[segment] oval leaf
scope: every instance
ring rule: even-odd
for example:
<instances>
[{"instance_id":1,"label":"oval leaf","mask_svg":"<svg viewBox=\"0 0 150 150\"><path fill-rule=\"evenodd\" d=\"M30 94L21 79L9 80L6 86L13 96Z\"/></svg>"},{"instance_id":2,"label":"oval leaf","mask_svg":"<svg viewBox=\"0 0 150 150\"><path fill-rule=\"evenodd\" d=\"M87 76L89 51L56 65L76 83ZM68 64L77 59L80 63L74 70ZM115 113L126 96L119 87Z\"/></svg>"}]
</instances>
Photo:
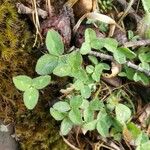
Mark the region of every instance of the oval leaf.
<instances>
[{"instance_id":1,"label":"oval leaf","mask_svg":"<svg viewBox=\"0 0 150 150\"><path fill-rule=\"evenodd\" d=\"M16 88L20 90L20 91L24 91L28 89L32 84L32 79L30 77L23 75L18 75L20 76L13 77L13 82Z\"/></svg>"},{"instance_id":2,"label":"oval leaf","mask_svg":"<svg viewBox=\"0 0 150 150\"><path fill-rule=\"evenodd\" d=\"M78 109L72 109L69 113L69 117L70 119L74 124L79 125L82 123L82 119L80 110Z\"/></svg>"},{"instance_id":3,"label":"oval leaf","mask_svg":"<svg viewBox=\"0 0 150 150\"><path fill-rule=\"evenodd\" d=\"M42 89L47 86L50 82L51 81L51 77L48 75L43 76L37 77L32 80L32 86L37 89Z\"/></svg>"},{"instance_id":4,"label":"oval leaf","mask_svg":"<svg viewBox=\"0 0 150 150\"><path fill-rule=\"evenodd\" d=\"M115 109L116 115L117 120L122 124L123 124L128 120L130 119L131 115L131 110L126 106L122 104L118 104Z\"/></svg>"},{"instance_id":5,"label":"oval leaf","mask_svg":"<svg viewBox=\"0 0 150 150\"><path fill-rule=\"evenodd\" d=\"M58 57L52 55L46 54L42 56L38 59L36 66L36 69L35 69L38 74L42 75L46 75L52 73L55 67L57 66L58 62Z\"/></svg>"},{"instance_id":6,"label":"oval leaf","mask_svg":"<svg viewBox=\"0 0 150 150\"><path fill-rule=\"evenodd\" d=\"M69 120L71 119L65 118L61 123L61 125L60 130L62 135L67 135L69 133L73 126L73 123Z\"/></svg>"},{"instance_id":7,"label":"oval leaf","mask_svg":"<svg viewBox=\"0 0 150 150\"><path fill-rule=\"evenodd\" d=\"M70 110L70 107L68 103L66 102L60 101L56 103L53 105L53 107L54 109L59 111L60 112L66 112Z\"/></svg>"},{"instance_id":8,"label":"oval leaf","mask_svg":"<svg viewBox=\"0 0 150 150\"><path fill-rule=\"evenodd\" d=\"M62 113L61 113L53 108L50 108L50 113L55 120L59 121L64 119L65 115Z\"/></svg>"},{"instance_id":9,"label":"oval leaf","mask_svg":"<svg viewBox=\"0 0 150 150\"><path fill-rule=\"evenodd\" d=\"M59 33L52 29L47 32L46 41L46 46L50 54L58 56L62 54L63 54L64 50L64 44L63 44L61 36L58 34Z\"/></svg>"},{"instance_id":10,"label":"oval leaf","mask_svg":"<svg viewBox=\"0 0 150 150\"><path fill-rule=\"evenodd\" d=\"M31 110L32 109L35 107L38 101L39 95L39 91L37 89L33 88L30 88L24 92L23 97L24 103L27 108Z\"/></svg>"}]
</instances>

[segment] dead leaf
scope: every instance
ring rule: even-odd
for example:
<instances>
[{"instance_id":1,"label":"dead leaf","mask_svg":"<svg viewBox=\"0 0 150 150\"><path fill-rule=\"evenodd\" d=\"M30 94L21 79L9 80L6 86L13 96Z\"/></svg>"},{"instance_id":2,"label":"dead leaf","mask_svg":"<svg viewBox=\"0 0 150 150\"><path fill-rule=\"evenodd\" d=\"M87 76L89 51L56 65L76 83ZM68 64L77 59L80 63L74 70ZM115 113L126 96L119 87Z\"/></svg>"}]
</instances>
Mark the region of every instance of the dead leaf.
<instances>
[{"instance_id":1,"label":"dead leaf","mask_svg":"<svg viewBox=\"0 0 150 150\"><path fill-rule=\"evenodd\" d=\"M113 78L117 76L120 72L122 67L119 63L115 62L112 62L111 65L112 66L111 70L111 74L105 73L104 72L103 77L108 78Z\"/></svg>"}]
</instances>

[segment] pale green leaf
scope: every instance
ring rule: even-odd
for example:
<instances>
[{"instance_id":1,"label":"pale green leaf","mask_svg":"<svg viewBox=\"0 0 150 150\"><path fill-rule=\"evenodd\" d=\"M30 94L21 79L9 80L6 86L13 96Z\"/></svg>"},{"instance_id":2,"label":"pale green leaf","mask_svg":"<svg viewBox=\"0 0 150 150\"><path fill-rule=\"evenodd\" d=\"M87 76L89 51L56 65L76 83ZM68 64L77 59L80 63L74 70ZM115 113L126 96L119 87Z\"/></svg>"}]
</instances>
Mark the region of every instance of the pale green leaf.
<instances>
[{"instance_id":1,"label":"pale green leaf","mask_svg":"<svg viewBox=\"0 0 150 150\"><path fill-rule=\"evenodd\" d=\"M55 120L59 121L64 119L65 115L62 113L58 111L53 108L50 108L50 113Z\"/></svg>"},{"instance_id":2,"label":"pale green leaf","mask_svg":"<svg viewBox=\"0 0 150 150\"><path fill-rule=\"evenodd\" d=\"M73 108L79 108L81 105L83 101L83 100L81 96L75 96L71 98L70 101L70 106Z\"/></svg>"},{"instance_id":3,"label":"pale green leaf","mask_svg":"<svg viewBox=\"0 0 150 150\"><path fill-rule=\"evenodd\" d=\"M78 109L72 109L69 113L69 118L74 124L78 125L82 124L82 120L81 111Z\"/></svg>"},{"instance_id":4,"label":"pale green leaf","mask_svg":"<svg viewBox=\"0 0 150 150\"><path fill-rule=\"evenodd\" d=\"M102 115L99 119L97 123L97 124L96 128L100 135L102 135L104 137L109 137L109 128L111 127L112 123L111 118L107 115L102 116L104 115Z\"/></svg>"},{"instance_id":5,"label":"pale green leaf","mask_svg":"<svg viewBox=\"0 0 150 150\"><path fill-rule=\"evenodd\" d=\"M119 47L121 48L118 48L118 51L122 52L127 58L132 59L136 57L136 54L128 48L123 47Z\"/></svg>"},{"instance_id":6,"label":"pale green leaf","mask_svg":"<svg viewBox=\"0 0 150 150\"><path fill-rule=\"evenodd\" d=\"M94 120L94 111L92 110L88 107L86 109L85 107L83 114L85 123L86 122L90 122Z\"/></svg>"},{"instance_id":7,"label":"pale green leaf","mask_svg":"<svg viewBox=\"0 0 150 150\"><path fill-rule=\"evenodd\" d=\"M97 65L98 64L98 60L95 56L89 55L88 57L91 62L95 65Z\"/></svg>"},{"instance_id":8,"label":"pale green leaf","mask_svg":"<svg viewBox=\"0 0 150 150\"><path fill-rule=\"evenodd\" d=\"M13 82L16 88L20 90L20 91L24 91L30 88L28 87L31 87L32 83L32 79L30 77L23 75L18 75L20 76L13 77Z\"/></svg>"},{"instance_id":9,"label":"pale green leaf","mask_svg":"<svg viewBox=\"0 0 150 150\"><path fill-rule=\"evenodd\" d=\"M83 98L89 98L91 95L91 88L90 90L89 86L84 86L81 90L81 94Z\"/></svg>"},{"instance_id":10,"label":"pale green leaf","mask_svg":"<svg viewBox=\"0 0 150 150\"><path fill-rule=\"evenodd\" d=\"M129 120L131 116L131 111L126 105L122 104L118 104L115 109L116 116L117 120L122 124L126 124L124 123Z\"/></svg>"},{"instance_id":11,"label":"pale green leaf","mask_svg":"<svg viewBox=\"0 0 150 150\"><path fill-rule=\"evenodd\" d=\"M89 43L84 42L81 47L80 52L82 55L86 55L87 54L91 51L91 47Z\"/></svg>"},{"instance_id":12,"label":"pale green leaf","mask_svg":"<svg viewBox=\"0 0 150 150\"><path fill-rule=\"evenodd\" d=\"M32 86L37 89L42 89L48 85L49 85L51 80L51 76L47 75L43 76L41 76L37 77L32 80Z\"/></svg>"},{"instance_id":13,"label":"pale green leaf","mask_svg":"<svg viewBox=\"0 0 150 150\"><path fill-rule=\"evenodd\" d=\"M35 69L38 74L42 75L46 75L51 74L56 66L57 66L58 62L58 57L48 54L46 54L42 56L38 59L36 66L36 69Z\"/></svg>"},{"instance_id":14,"label":"pale green leaf","mask_svg":"<svg viewBox=\"0 0 150 150\"><path fill-rule=\"evenodd\" d=\"M62 64L58 65L53 71L53 75L54 74L60 77L69 76L70 76L72 72L71 71L71 67L67 64Z\"/></svg>"},{"instance_id":15,"label":"pale green leaf","mask_svg":"<svg viewBox=\"0 0 150 150\"><path fill-rule=\"evenodd\" d=\"M50 54L58 56L63 54L64 50L64 44L63 44L61 36L58 34L59 33L54 30L52 29L47 32L46 41L46 46Z\"/></svg>"},{"instance_id":16,"label":"pale green leaf","mask_svg":"<svg viewBox=\"0 0 150 150\"><path fill-rule=\"evenodd\" d=\"M53 107L54 109L59 111L60 112L66 112L70 110L70 107L68 103L66 102L60 101L56 103L53 105Z\"/></svg>"},{"instance_id":17,"label":"pale green leaf","mask_svg":"<svg viewBox=\"0 0 150 150\"><path fill-rule=\"evenodd\" d=\"M87 67L86 65L86 69L87 73L92 74L94 70L94 67L92 65L88 65Z\"/></svg>"},{"instance_id":18,"label":"pale green leaf","mask_svg":"<svg viewBox=\"0 0 150 150\"><path fill-rule=\"evenodd\" d=\"M114 58L118 63L122 64L126 63L126 57L121 51L117 50L113 53Z\"/></svg>"},{"instance_id":19,"label":"pale green leaf","mask_svg":"<svg viewBox=\"0 0 150 150\"><path fill-rule=\"evenodd\" d=\"M96 127L97 120L94 120L90 122L84 124L83 127L85 130L90 131L94 130Z\"/></svg>"},{"instance_id":20,"label":"pale green leaf","mask_svg":"<svg viewBox=\"0 0 150 150\"><path fill-rule=\"evenodd\" d=\"M94 30L90 28L89 28L85 30L85 41L86 43L90 43L92 40L96 39L96 34Z\"/></svg>"},{"instance_id":21,"label":"pale green leaf","mask_svg":"<svg viewBox=\"0 0 150 150\"><path fill-rule=\"evenodd\" d=\"M39 95L39 91L37 89L30 87L32 88L30 88L24 92L23 96L23 100L25 105L27 108L27 109L32 110L36 105L38 101Z\"/></svg>"},{"instance_id":22,"label":"pale green leaf","mask_svg":"<svg viewBox=\"0 0 150 150\"><path fill-rule=\"evenodd\" d=\"M61 123L60 131L62 135L67 135L69 133L73 126L73 124L69 118L65 118Z\"/></svg>"}]
</instances>

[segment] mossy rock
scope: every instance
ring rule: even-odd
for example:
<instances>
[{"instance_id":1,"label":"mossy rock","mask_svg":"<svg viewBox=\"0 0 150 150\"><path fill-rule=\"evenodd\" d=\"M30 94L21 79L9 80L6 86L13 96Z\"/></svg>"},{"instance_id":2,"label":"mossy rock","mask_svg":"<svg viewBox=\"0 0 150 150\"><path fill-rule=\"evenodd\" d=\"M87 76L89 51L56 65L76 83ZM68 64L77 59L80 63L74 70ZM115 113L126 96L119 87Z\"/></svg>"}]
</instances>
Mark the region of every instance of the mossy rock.
<instances>
[{"instance_id":1,"label":"mossy rock","mask_svg":"<svg viewBox=\"0 0 150 150\"><path fill-rule=\"evenodd\" d=\"M0 60L0 83L1 81L0 88L0 119L7 123L14 122L16 123L15 129L18 137L20 137L20 144L22 150L32 150L30 149L38 150L46 150L50 148L52 150L57 149L57 150L61 149L66 150L67 146L63 143L62 139L59 135L59 131L56 127L54 129L55 123L50 116L49 112L46 111L44 105L46 104L41 103L41 107L39 111L39 109L35 109L36 115L34 113L28 112L24 106L22 98L22 94L16 89L12 82L12 77L17 75L24 74L31 76L35 76L35 63L37 59L36 56L32 55L32 47L34 43L34 38L33 34L35 33L34 27L32 28L32 24L27 23L28 15L23 17L17 13L16 4L17 0L0 0Z\"/></svg>"}]
</instances>

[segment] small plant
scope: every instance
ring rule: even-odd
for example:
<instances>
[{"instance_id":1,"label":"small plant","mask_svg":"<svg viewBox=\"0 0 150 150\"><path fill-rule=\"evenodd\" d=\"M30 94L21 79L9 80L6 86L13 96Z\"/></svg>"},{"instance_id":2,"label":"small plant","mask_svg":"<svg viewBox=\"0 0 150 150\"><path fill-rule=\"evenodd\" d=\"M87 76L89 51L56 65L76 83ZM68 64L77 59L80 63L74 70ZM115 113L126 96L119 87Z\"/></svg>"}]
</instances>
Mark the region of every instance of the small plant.
<instances>
[{"instance_id":1,"label":"small plant","mask_svg":"<svg viewBox=\"0 0 150 150\"><path fill-rule=\"evenodd\" d=\"M117 97L115 93L113 93L107 98L106 102L100 100L99 95L100 91L98 87L100 83L101 77L106 72L111 69L110 65L103 59L98 59L98 53L92 53L95 52L103 52L102 56L106 56L106 54L112 54L113 56L109 57L113 61L122 65L123 69L119 76L125 76L130 79L136 81L140 81L145 84L149 84L149 77L142 73L127 66L125 62L132 60L133 62L135 58L139 58L142 64L141 66L142 68L146 62L149 66L149 56L144 53L137 54L127 48L121 47L118 46L118 42L112 38L98 38L95 32L91 29L87 29L85 32L85 41L82 45L80 49L76 49L69 53L64 54L64 46L62 40L60 36L57 32L53 30L49 30L47 34L46 41L46 46L48 50L48 53L41 56L37 62L35 71L42 76L32 79L26 76L19 76L12 78L15 85L19 90L24 91L24 103L28 109L33 109L37 103L39 95L39 90L45 87L50 84L51 78L48 74L53 74L60 77L70 77L71 81L68 85L69 90L67 92L67 89L63 91L67 96L61 101L56 102L50 110L50 113L56 120L61 121L61 125L60 130L62 135L67 135L72 128L76 126L80 127L84 134L89 131L97 130L100 135L104 137L111 137L119 141L127 132L131 134L132 140L136 141L137 150L143 150L150 142L147 135L141 131L135 124L131 122L134 111L133 107L132 102L121 101L121 97L126 97L125 99L128 99L124 92L120 91ZM85 57L87 58L85 61Z\"/></svg>"}]
</instances>

